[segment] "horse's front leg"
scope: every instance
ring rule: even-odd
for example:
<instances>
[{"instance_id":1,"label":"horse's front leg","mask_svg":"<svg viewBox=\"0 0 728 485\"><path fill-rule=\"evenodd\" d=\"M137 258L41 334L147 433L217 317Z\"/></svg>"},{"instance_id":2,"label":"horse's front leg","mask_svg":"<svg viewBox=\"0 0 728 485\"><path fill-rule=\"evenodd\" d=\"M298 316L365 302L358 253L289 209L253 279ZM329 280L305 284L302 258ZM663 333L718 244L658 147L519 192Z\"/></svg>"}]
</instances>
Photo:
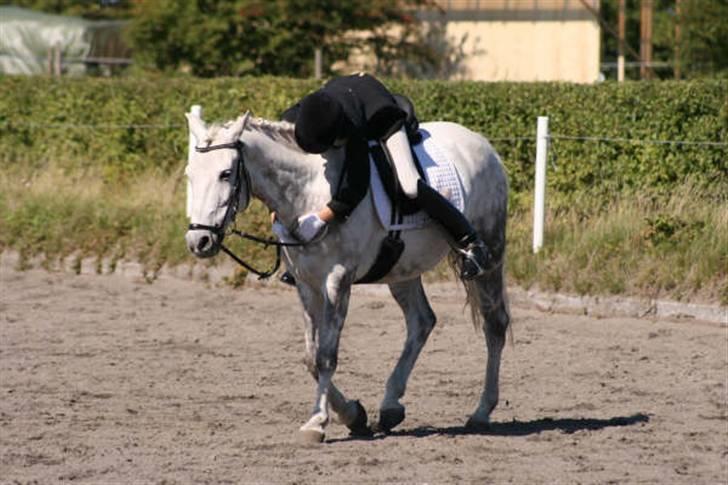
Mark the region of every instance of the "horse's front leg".
<instances>
[{"instance_id":1,"label":"horse's front leg","mask_svg":"<svg viewBox=\"0 0 728 485\"><path fill-rule=\"evenodd\" d=\"M325 428L331 417L329 411L333 411L337 421L347 426L355 434L364 434L369 432L366 413L358 401L350 401L337 389L333 382L333 376L337 364L339 340L347 310L351 286L350 279L346 278L343 269L329 274L322 288L314 288L300 281L297 286L304 308L304 314L306 345L306 365L317 382L317 392L312 416L300 429L302 438L306 441L321 442L325 435Z\"/></svg>"}]
</instances>

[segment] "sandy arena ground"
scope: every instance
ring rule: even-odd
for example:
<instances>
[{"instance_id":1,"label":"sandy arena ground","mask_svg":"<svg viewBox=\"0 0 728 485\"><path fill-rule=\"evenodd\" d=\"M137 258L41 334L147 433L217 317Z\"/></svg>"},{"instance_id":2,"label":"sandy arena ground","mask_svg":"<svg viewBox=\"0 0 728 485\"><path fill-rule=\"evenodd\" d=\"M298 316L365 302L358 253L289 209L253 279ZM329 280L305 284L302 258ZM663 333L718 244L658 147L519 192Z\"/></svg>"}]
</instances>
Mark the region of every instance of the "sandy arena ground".
<instances>
[{"instance_id":1,"label":"sandy arena ground","mask_svg":"<svg viewBox=\"0 0 728 485\"><path fill-rule=\"evenodd\" d=\"M513 307L514 337L504 354L500 405L493 414L494 424L490 433L470 434L462 427L481 391L484 363L483 335L474 332L458 297L431 298L439 323L416 367L404 402L408 417L392 435L352 440L343 426L329 426L326 444L299 445L293 437L313 404L314 386L302 363L303 340L300 310L294 292L278 289L228 289L168 277L151 284L120 276L78 276L34 270L23 272L5 271L0 276L0 483L379 483L596 483L715 484L728 482L728 327L715 324L553 315ZM360 399L375 420L385 381L403 344L404 324L391 297L359 293L352 302L341 346L337 383L350 397Z\"/></svg>"}]
</instances>

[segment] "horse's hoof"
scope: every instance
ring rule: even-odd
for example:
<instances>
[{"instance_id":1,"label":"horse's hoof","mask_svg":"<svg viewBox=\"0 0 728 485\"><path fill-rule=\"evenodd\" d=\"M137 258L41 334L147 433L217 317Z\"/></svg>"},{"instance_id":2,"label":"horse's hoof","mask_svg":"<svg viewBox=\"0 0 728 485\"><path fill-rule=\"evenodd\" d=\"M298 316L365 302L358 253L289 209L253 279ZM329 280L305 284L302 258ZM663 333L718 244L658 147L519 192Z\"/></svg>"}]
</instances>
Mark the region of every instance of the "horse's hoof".
<instances>
[{"instance_id":1,"label":"horse's hoof","mask_svg":"<svg viewBox=\"0 0 728 485\"><path fill-rule=\"evenodd\" d=\"M305 430L301 429L297 435L297 439L300 443L305 444L319 444L323 442L326 434L316 430Z\"/></svg>"},{"instance_id":2,"label":"horse's hoof","mask_svg":"<svg viewBox=\"0 0 728 485\"><path fill-rule=\"evenodd\" d=\"M368 417L366 411L359 401L352 401L356 408L356 416L355 420L351 423L347 425L350 431L350 436L370 436L373 434L372 431L368 425Z\"/></svg>"},{"instance_id":3,"label":"horse's hoof","mask_svg":"<svg viewBox=\"0 0 728 485\"><path fill-rule=\"evenodd\" d=\"M471 416L467 421L465 427L467 431L474 432L489 432L492 428L489 419L484 419Z\"/></svg>"},{"instance_id":4,"label":"horse's hoof","mask_svg":"<svg viewBox=\"0 0 728 485\"><path fill-rule=\"evenodd\" d=\"M379 424L378 429L386 433L390 431L405 419L405 408L401 405L400 407L383 409L380 411Z\"/></svg>"}]
</instances>

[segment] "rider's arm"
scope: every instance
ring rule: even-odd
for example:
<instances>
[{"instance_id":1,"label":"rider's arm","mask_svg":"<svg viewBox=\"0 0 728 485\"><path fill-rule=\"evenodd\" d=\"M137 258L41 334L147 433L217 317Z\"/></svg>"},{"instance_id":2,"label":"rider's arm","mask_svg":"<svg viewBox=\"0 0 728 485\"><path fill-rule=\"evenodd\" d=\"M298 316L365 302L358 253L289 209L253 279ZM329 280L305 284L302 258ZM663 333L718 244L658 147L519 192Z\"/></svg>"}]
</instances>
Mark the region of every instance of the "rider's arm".
<instances>
[{"instance_id":1,"label":"rider's arm","mask_svg":"<svg viewBox=\"0 0 728 485\"><path fill-rule=\"evenodd\" d=\"M347 218L367 192L369 184L369 173L368 144L366 139L362 134L354 133L348 139L345 149L345 165L334 196L327 206L336 219L343 220Z\"/></svg>"}]
</instances>

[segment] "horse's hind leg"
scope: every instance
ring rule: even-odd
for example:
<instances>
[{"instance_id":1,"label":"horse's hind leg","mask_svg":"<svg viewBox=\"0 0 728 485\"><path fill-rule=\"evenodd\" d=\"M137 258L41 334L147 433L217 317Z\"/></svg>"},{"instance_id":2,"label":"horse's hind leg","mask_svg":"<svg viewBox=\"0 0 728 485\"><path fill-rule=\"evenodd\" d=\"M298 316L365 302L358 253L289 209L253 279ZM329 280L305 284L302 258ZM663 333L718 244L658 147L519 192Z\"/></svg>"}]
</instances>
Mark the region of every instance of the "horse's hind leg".
<instances>
[{"instance_id":1,"label":"horse's hind leg","mask_svg":"<svg viewBox=\"0 0 728 485\"><path fill-rule=\"evenodd\" d=\"M419 355L436 323L436 318L427 300L420 278L390 285L390 290L393 296L405 314L407 333L406 340L403 350L395 367L387 382L385 395L380 408L379 428L384 431L389 431L405 419L405 408L399 401L405 393L407 381Z\"/></svg>"},{"instance_id":2,"label":"horse's hind leg","mask_svg":"<svg viewBox=\"0 0 728 485\"><path fill-rule=\"evenodd\" d=\"M505 288L502 268L498 268L493 274L468 283L471 292L476 292L479 309L483 317L482 327L485 336L488 353L484 387L479 404L472 416L468 419L467 428L480 428L487 427L489 423L489 416L498 403L499 395L499 372L502 352L506 338L506 333L510 320L510 316Z\"/></svg>"}]
</instances>

